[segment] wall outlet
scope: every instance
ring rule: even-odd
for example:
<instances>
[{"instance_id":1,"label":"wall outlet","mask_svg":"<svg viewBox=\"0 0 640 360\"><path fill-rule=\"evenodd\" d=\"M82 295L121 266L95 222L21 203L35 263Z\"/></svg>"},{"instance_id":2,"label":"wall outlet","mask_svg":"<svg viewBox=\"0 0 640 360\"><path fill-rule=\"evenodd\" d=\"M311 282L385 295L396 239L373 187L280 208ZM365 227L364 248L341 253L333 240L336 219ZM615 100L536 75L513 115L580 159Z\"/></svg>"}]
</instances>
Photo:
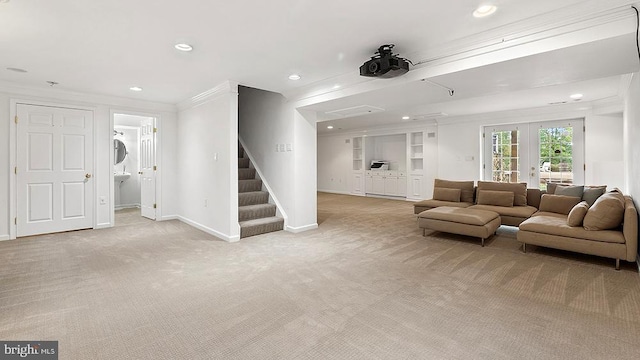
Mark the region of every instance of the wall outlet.
<instances>
[{"instance_id":1,"label":"wall outlet","mask_svg":"<svg viewBox=\"0 0 640 360\"><path fill-rule=\"evenodd\" d=\"M288 143L287 145L286 143L286 150L287 152L291 152L292 150L292 144Z\"/></svg>"},{"instance_id":2,"label":"wall outlet","mask_svg":"<svg viewBox=\"0 0 640 360\"><path fill-rule=\"evenodd\" d=\"M99 201L100 205L106 205L107 201L106 202L106 198L105 196L101 196L100 198L99 196Z\"/></svg>"},{"instance_id":3,"label":"wall outlet","mask_svg":"<svg viewBox=\"0 0 640 360\"><path fill-rule=\"evenodd\" d=\"M204 204L203 204L205 208L208 207L208 200L206 199L204 199Z\"/></svg>"}]
</instances>

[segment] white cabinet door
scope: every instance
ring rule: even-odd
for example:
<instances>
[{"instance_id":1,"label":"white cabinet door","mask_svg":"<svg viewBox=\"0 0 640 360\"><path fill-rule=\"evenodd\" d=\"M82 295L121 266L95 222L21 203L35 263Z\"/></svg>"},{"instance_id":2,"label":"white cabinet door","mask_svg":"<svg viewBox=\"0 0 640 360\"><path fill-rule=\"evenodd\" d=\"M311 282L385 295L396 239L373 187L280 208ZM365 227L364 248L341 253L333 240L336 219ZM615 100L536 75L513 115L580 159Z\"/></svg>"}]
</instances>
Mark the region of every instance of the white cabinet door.
<instances>
[{"instance_id":1,"label":"white cabinet door","mask_svg":"<svg viewBox=\"0 0 640 360\"><path fill-rule=\"evenodd\" d=\"M384 194L387 195L394 196L398 195L398 177L393 177L387 176L385 179L385 190Z\"/></svg>"},{"instance_id":2,"label":"white cabinet door","mask_svg":"<svg viewBox=\"0 0 640 360\"><path fill-rule=\"evenodd\" d=\"M373 189L373 176L369 175L368 174L365 178L365 189L366 193L372 193Z\"/></svg>"},{"instance_id":3,"label":"white cabinet door","mask_svg":"<svg viewBox=\"0 0 640 360\"><path fill-rule=\"evenodd\" d=\"M353 174L353 186L352 193L355 194L363 194L363 185L364 183L363 174L359 173L355 173L357 174Z\"/></svg>"},{"instance_id":4,"label":"white cabinet door","mask_svg":"<svg viewBox=\"0 0 640 360\"><path fill-rule=\"evenodd\" d=\"M410 191L408 195L410 198L417 199L422 199L424 198L423 193L423 177L421 176L411 176L409 179L409 191Z\"/></svg>"},{"instance_id":5,"label":"white cabinet door","mask_svg":"<svg viewBox=\"0 0 640 360\"><path fill-rule=\"evenodd\" d=\"M384 195L385 193L385 180L383 176L373 176L372 179L372 189L371 193L376 194Z\"/></svg>"},{"instance_id":6,"label":"white cabinet door","mask_svg":"<svg viewBox=\"0 0 640 360\"><path fill-rule=\"evenodd\" d=\"M405 177L398 177L398 182L397 195L400 196L407 196L407 178Z\"/></svg>"},{"instance_id":7,"label":"white cabinet door","mask_svg":"<svg viewBox=\"0 0 640 360\"><path fill-rule=\"evenodd\" d=\"M155 118L146 118L141 121L140 154L141 192L141 216L154 220L156 219L155 179L156 175L155 160L155 134L154 130L155 126Z\"/></svg>"},{"instance_id":8,"label":"white cabinet door","mask_svg":"<svg viewBox=\"0 0 640 360\"><path fill-rule=\"evenodd\" d=\"M86 110L17 104L17 165L17 237L39 234L66 231L93 227L94 205L93 150L93 112Z\"/></svg>"}]
</instances>

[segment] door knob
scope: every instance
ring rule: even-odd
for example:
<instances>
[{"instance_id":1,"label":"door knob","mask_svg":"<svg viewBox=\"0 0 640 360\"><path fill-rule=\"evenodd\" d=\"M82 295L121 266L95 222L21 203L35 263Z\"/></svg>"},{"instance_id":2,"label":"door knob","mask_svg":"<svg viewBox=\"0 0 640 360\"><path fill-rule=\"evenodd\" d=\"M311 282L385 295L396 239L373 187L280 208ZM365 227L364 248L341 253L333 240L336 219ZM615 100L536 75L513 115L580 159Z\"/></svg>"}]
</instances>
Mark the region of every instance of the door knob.
<instances>
[{"instance_id":1,"label":"door knob","mask_svg":"<svg viewBox=\"0 0 640 360\"><path fill-rule=\"evenodd\" d=\"M92 177L92 174L87 173L86 175L85 173L85 178L88 179Z\"/></svg>"}]
</instances>

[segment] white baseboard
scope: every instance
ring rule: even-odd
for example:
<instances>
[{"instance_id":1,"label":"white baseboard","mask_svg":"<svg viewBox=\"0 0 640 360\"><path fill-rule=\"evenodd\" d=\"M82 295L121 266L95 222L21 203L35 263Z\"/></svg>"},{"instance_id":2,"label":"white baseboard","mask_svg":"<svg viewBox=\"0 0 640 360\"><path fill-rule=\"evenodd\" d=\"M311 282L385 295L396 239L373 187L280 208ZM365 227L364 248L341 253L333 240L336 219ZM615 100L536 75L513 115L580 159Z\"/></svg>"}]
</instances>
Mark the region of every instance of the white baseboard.
<instances>
[{"instance_id":1,"label":"white baseboard","mask_svg":"<svg viewBox=\"0 0 640 360\"><path fill-rule=\"evenodd\" d=\"M114 210L118 210L134 208L140 208L140 204L127 204L123 205L119 205L114 207Z\"/></svg>"},{"instance_id":2,"label":"white baseboard","mask_svg":"<svg viewBox=\"0 0 640 360\"><path fill-rule=\"evenodd\" d=\"M366 196L367 197L377 198L393 200L406 200L406 197L402 196L396 196L380 195L367 193Z\"/></svg>"},{"instance_id":3,"label":"white baseboard","mask_svg":"<svg viewBox=\"0 0 640 360\"><path fill-rule=\"evenodd\" d=\"M110 223L99 223L101 224L97 224L94 229L103 229L112 227L114 226Z\"/></svg>"},{"instance_id":4,"label":"white baseboard","mask_svg":"<svg viewBox=\"0 0 640 360\"><path fill-rule=\"evenodd\" d=\"M177 215L166 215L168 216L163 216L158 220L161 221L178 220L179 220L179 216Z\"/></svg>"},{"instance_id":5,"label":"white baseboard","mask_svg":"<svg viewBox=\"0 0 640 360\"><path fill-rule=\"evenodd\" d=\"M347 195L355 195L360 196L360 194L352 194L351 192L347 191L339 191L331 190L319 189L316 191L320 192L336 194Z\"/></svg>"},{"instance_id":6,"label":"white baseboard","mask_svg":"<svg viewBox=\"0 0 640 360\"><path fill-rule=\"evenodd\" d=\"M316 229L318 228L318 224L316 223L312 224L306 225L305 226L299 227L286 226L286 231L293 233L298 233L311 230Z\"/></svg>"},{"instance_id":7,"label":"white baseboard","mask_svg":"<svg viewBox=\"0 0 640 360\"><path fill-rule=\"evenodd\" d=\"M0 241L11 240L10 235L6 234L8 235L0 235Z\"/></svg>"},{"instance_id":8,"label":"white baseboard","mask_svg":"<svg viewBox=\"0 0 640 360\"><path fill-rule=\"evenodd\" d=\"M213 229L208 227L186 218L181 216L177 216L177 219L204 232L219 238L225 241L230 242L238 242L240 239L240 235L234 236L230 236L219 232Z\"/></svg>"}]
</instances>

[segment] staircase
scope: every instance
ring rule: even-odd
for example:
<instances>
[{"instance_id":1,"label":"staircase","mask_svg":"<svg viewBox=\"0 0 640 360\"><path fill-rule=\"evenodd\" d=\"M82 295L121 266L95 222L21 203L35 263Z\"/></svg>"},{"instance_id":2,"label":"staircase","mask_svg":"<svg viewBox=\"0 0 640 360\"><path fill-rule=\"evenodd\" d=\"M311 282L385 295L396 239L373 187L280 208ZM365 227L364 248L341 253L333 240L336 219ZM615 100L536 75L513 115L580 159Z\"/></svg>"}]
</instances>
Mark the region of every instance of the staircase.
<instances>
[{"instance_id":1,"label":"staircase","mask_svg":"<svg viewBox=\"0 0 640 360\"><path fill-rule=\"evenodd\" d=\"M284 219L280 217L276 216L276 205L269 203L269 193L262 190L262 180L257 177L255 168L251 167L250 161L241 145L239 143L238 156L238 191L239 217L238 219L241 230L240 237L243 238L270 232L283 230L284 224Z\"/></svg>"}]
</instances>

